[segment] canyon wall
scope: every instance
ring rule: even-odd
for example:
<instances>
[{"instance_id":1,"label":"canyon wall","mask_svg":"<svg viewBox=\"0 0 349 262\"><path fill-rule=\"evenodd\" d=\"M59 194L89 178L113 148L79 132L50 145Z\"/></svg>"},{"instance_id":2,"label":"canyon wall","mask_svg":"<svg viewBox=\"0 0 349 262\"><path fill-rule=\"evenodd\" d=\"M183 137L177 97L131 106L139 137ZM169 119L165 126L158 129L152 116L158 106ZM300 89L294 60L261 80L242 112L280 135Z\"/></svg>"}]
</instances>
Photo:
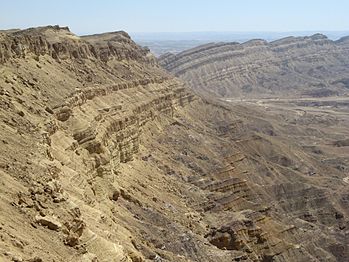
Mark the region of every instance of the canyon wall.
<instances>
[{"instance_id":1,"label":"canyon wall","mask_svg":"<svg viewBox=\"0 0 349 262\"><path fill-rule=\"evenodd\" d=\"M296 114L291 115L298 124L297 134L286 133L294 127L281 116L244 105L235 106L212 99L204 99L192 93L185 84L162 69L149 51L136 45L125 32L118 32L78 37L65 28L48 26L39 28L1 32L0 51L1 62L0 71L0 184L0 259L4 261L225 261L347 261L348 193L343 172L331 165L327 166L298 144L298 137L309 131L307 121ZM327 124L334 125L341 121L337 119Z\"/></svg>"},{"instance_id":2,"label":"canyon wall","mask_svg":"<svg viewBox=\"0 0 349 262\"><path fill-rule=\"evenodd\" d=\"M272 97L285 95L290 96L311 96L320 97L347 94L349 86L347 84L349 76L348 66L349 62L348 58L349 46L347 38L343 38L337 41L329 40L325 35L317 34L309 37L290 37L274 41L269 43L263 40L253 40L243 43L214 43L201 46L174 55L169 53L161 56L160 61L162 66L191 85L194 89L225 97Z\"/></svg>"}]
</instances>

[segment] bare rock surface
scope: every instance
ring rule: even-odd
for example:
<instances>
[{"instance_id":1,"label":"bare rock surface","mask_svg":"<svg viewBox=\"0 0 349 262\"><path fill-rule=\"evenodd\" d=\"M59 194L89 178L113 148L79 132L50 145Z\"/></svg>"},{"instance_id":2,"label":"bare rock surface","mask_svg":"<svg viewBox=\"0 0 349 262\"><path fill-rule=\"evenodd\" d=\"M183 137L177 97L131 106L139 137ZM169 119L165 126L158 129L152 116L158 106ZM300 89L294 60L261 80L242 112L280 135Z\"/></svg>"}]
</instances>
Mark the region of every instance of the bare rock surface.
<instances>
[{"instance_id":1,"label":"bare rock surface","mask_svg":"<svg viewBox=\"0 0 349 262\"><path fill-rule=\"evenodd\" d=\"M0 63L0 255L2 261L348 261L348 228L349 202L347 177L348 153L345 143L336 146L335 141L345 141L349 136L347 105L344 101L300 101L219 101L194 95L185 84L162 69L149 51L136 45L125 32L118 32L79 37L70 32L68 28L47 27L1 32ZM263 40L249 45L264 45ZM325 115L323 105L327 102Z\"/></svg>"},{"instance_id":2,"label":"bare rock surface","mask_svg":"<svg viewBox=\"0 0 349 262\"><path fill-rule=\"evenodd\" d=\"M337 41L329 40L326 36L319 34L305 37L289 37L274 41L269 43L263 40L256 39L243 43L216 43L208 44L184 51L175 55L169 53L162 55L159 59L162 66L177 76L189 83L191 87L198 91L229 98L244 97L248 98L263 97L277 97L285 95L295 97L303 96L320 97L348 94L349 58L349 44L345 37Z\"/></svg>"},{"instance_id":3,"label":"bare rock surface","mask_svg":"<svg viewBox=\"0 0 349 262\"><path fill-rule=\"evenodd\" d=\"M62 226L60 222L58 221L53 217L45 216L41 216L39 215L35 217L36 222L43 226L45 226L52 230L54 230L58 231Z\"/></svg>"}]
</instances>

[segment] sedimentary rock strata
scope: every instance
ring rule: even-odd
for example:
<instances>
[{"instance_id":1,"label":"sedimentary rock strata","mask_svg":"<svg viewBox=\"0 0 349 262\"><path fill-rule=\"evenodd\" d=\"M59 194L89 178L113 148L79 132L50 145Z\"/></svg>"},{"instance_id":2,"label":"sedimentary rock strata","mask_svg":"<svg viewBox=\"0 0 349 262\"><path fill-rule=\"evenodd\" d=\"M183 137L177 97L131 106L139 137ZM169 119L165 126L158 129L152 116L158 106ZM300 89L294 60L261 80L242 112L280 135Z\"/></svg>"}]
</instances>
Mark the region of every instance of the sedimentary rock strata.
<instances>
[{"instance_id":1,"label":"sedimentary rock strata","mask_svg":"<svg viewBox=\"0 0 349 262\"><path fill-rule=\"evenodd\" d=\"M66 28L50 27L1 32L0 103L0 208L0 259L7 261L311 261L347 261L348 196L345 170L348 166L344 155L341 164L327 149L345 150L345 142L336 147L336 141L345 141L346 130L323 137L332 125L343 125L343 113L326 119L318 111L304 114L292 109L287 114L281 110L270 111L246 104L233 104L198 97L185 84L162 69L148 50L138 46L123 32L77 37ZM301 136L309 136L319 144L302 144ZM230 49L231 43L220 47ZM316 131L310 122L319 126ZM320 160L313 155L323 155Z\"/></svg>"},{"instance_id":2,"label":"sedimentary rock strata","mask_svg":"<svg viewBox=\"0 0 349 262\"><path fill-rule=\"evenodd\" d=\"M94 205L96 197L103 201L117 201L120 190L114 176L118 173L120 163L129 162L139 152L140 138L146 125L160 117L171 117L177 107L185 106L197 98L179 82L159 68L149 51L138 46L123 32L109 33L108 38L95 42L95 36L80 38L70 32L68 28L53 27L49 26L5 33L1 34L1 120L2 153L1 160L2 176L17 180L18 187L11 193L19 195L11 200L13 206L22 210L24 222L24 237L29 238L33 245L25 254L29 260L32 252L37 253L38 248L43 248L47 245L37 242L41 235L48 245L56 246L58 241L58 254L48 252L42 259L58 258L64 262L69 258L75 260L73 250L69 251L69 246L83 248L82 244L104 242L105 252L100 250L102 256L97 254L100 259L130 259L129 254L122 247L100 235L90 224L83 214L81 203L85 202ZM58 232L53 238L44 228ZM93 221L98 218L95 210L91 217ZM3 252L11 250L10 246L5 245ZM43 233L30 233L35 228ZM4 218L12 219L3 212ZM129 194L121 193L122 198Z\"/></svg>"},{"instance_id":3,"label":"sedimentary rock strata","mask_svg":"<svg viewBox=\"0 0 349 262\"><path fill-rule=\"evenodd\" d=\"M349 48L348 41L344 38L337 41L331 41L325 35L317 34L309 37L289 37L269 43L263 40L253 40L243 43L212 43L188 50L175 55L171 54L165 54L160 57L160 62L162 66L189 83L195 89L227 97L261 97L286 95L291 96L312 96L319 97L335 95L340 95L349 91L345 81L348 77L348 52Z\"/></svg>"}]
</instances>

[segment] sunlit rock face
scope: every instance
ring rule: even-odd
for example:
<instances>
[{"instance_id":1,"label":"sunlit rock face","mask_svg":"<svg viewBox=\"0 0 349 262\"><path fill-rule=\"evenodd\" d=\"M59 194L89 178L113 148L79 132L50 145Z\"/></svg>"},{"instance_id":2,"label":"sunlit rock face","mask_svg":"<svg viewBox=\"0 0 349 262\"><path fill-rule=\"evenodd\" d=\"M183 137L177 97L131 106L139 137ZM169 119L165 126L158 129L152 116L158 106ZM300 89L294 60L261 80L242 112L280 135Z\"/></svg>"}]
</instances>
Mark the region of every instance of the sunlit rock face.
<instances>
[{"instance_id":1,"label":"sunlit rock face","mask_svg":"<svg viewBox=\"0 0 349 262\"><path fill-rule=\"evenodd\" d=\"M348 86L349 72L348 68L349 60L349 45L346 37L336 41L329 40L326 36L318 34L308 37L290 37L274 41L269 43L263 40L252 40L241 44L237 43L216 43L200 46L174 55L170 53L160 56L160 64L175 75L188 82L194 89L225 97L273 97L285 95L292 96L310 96L321 97L337 95L348 93Z\"/></svg>"},{"instance_id":2,"label":"sunlit rock face","mask_svg":"<svg viewBox=\"0 0 349 262\"><path fill-rule=\"evenodd\" d=\"M310 101L298 101L290 107L265 107L258 104L230 103L194 94L187 84L163 69L148 49L137 46L125 32L118 32L79 37L59 25L23 30L4 31L0 33L0 244L0 261L11 261L307 261L348 261L348 190L346 152L346 136L349 129L344 118L345 101L337 102L335 111L333 102L326 101L334 109L326 117L319 111L307 111ZM242 59L260 50L276 53L272 46L288 46L286 39L283 44L253 41L242 46L234 44L212 47L213 55L216 48L240 50ZM326 46L335 44L321 36L303 39L306 44L314 42L313 46ZM344 83L337 83L339 92ZM323 106L319 101L312 108ZM295 106L301 106L303 111L295 110ZM337 45L345 46L345 39ZM187 51L192 54L194 62L195 51Z\"/></svg>"}]
</instances>

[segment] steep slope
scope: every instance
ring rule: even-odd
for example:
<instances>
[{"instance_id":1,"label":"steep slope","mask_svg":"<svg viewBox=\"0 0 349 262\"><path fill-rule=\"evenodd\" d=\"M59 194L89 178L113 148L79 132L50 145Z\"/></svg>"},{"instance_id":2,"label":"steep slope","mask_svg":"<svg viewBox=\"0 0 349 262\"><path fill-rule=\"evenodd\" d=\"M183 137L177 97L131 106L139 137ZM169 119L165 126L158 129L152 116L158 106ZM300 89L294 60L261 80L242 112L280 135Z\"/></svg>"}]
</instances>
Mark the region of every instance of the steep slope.
<instances>
[{"instance_id":1,"label":"steep slope","mask_svg":"<svg viewBox=\"0 0 349 262\"><path fill-rule=\"evenodd\" d=\"M289 37L269 43L263 40L252 40L241 44L237 43L216 43L200 46L175 55L167 54L160 57L160 62L162 66L170 71L175 75L188 82L195 89L226 97L256 97L279 96L285 95L290 96L321 96L340 95L348 92L348 80L349 76L348 63L349 45L345 38L335 41L331 41L325 35L318 34L308 37Z\"/></svg>"},{"instance_id":2,"label":"steep slope","mask_svg":"<svg viewBox=\"0 0 349 262\"><path fill-rule=\"evenodd\" d=\"M0 48L1 65L0 70L0 176L0 259L7 261L342 261L348 261L348 185L346 181L348 164L344 160L339 170L336 163L322 162L332 156L325 151L322 158L314 157L314 151L326 149L327 144L320 148L302 144L299 137L308 135L320 143L332 124L341 126L347 117L343 112L326 123L318 114L313 112L301 117L295 108L272 111L250 104L233 104L204 99L192 94L181 82L161 69L149 51L138 46L122 31L78 38L66 28L50 27L2 32ZM348 129L346 125L341 132L327 138L342 145ZM313 117L324 124L317 134L307 123ZM332 144L330 148L336 148L345 156L345 150ZM293 127L297 132L289 132Z\"/></svg>"},{"instance_id":3,"label":"steep slope","mask_svg":"<svg viewBox=\"0 0 349 262\"><path fill-rule=\"evenodd\" d=\"M134 44L126 33L122 32L113 33L114 39L105 46L94 45L72 34L69 28L51 27L35 28L1 34L1 141L2 210L1 214L2 228L7 233L3 237L20 244L2 246L2 251L9 252L18 246L28 255L33 252L43 254L42 259L76 260L73 256L83 252L84 245L75 250L68 247L77 245L80 236L84 237L85 242L98 236L91 248L97 248L101 245L106 246L98 258L112 257L116 260L129 257L121 245L107 239L109 233L103 237L98 232L98 219L103 215L102 210L97 207L93 208L98 194L105 201L114 202L121 191L113 186L114 176L120 164L130 161L139 150L139 141L143 126L160 115L171 116L177 106L183 106L193 99L192 95L177 81L158 68L153 57L145 50ZM61 232L61 234L52 234L43 229L35 230L40 225L44 225L53 230ZM20 228L18 239L11 233L11 229ZM126 239L131 233L123 232L124 228L119 232Z\"/></svg>"}]
</instances>

